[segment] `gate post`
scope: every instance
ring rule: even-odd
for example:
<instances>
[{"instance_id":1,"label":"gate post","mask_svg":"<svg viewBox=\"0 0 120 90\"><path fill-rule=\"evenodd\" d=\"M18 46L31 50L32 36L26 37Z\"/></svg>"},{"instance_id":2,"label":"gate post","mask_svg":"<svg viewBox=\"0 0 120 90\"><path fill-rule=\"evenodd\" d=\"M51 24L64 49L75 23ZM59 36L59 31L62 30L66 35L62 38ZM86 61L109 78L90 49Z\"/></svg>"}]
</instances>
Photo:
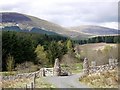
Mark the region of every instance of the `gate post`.
<instances>
[{"instance_id":1,"label":"gate post","mask_svg":"<svg viewBox=\"0 0 120 90\"><path fill-rule=\"evenodd\" d=\"M56 76L60 76L61 74L61 70L60 63L58 57L57 59L56 57L54 66L53 70L53 74Z\"/></svg>"}]
</instances>

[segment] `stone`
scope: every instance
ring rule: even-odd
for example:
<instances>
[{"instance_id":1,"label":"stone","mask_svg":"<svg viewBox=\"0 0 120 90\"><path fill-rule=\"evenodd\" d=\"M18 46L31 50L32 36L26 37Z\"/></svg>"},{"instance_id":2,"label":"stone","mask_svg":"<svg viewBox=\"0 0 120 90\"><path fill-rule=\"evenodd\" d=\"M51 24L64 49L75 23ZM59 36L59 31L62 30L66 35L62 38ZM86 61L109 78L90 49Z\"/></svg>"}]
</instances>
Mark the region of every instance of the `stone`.
<instances>
[{"instance_id":1,"label":"stone","mask_svg":"<svg viewBox=\"0 0 120 90\"><path fill-rule=\"evenodd\" d=\"M96 63L97 62L93 61L91 62L92 72L92 73L96 72Z\"/></svg>"},{"instance_id":2,"label":"stone","mask_svg":"<svg viewBox=\"0 0 120 90\"><path fill-rule=\"evenodd\" d=\"M89 59L85 58L83 64L83 70L84 74L87 74L88 76L89 72L89 65L88 60Z\"/></svg>"},{"instance_id":3,"label":"stone","mask_svg":"<svg viewBox=\"0 0 120 90\"><path fill-rule=\"evenodd\" d=\"M115 65L118 65L118 59L113 60L115 61Z\"/></svg>"},{"instance_id":4,"label":"stone","mask_svg":"<svg viewBox=\"0 0 120 90\"><path fill-rule=\"evenodd\" d=\"M55 62L53 70L53 74L56 76L60 76L61 74L61 68L60 63L58 58L54 60L56 61Z\"/></svg>"}]
</instances>

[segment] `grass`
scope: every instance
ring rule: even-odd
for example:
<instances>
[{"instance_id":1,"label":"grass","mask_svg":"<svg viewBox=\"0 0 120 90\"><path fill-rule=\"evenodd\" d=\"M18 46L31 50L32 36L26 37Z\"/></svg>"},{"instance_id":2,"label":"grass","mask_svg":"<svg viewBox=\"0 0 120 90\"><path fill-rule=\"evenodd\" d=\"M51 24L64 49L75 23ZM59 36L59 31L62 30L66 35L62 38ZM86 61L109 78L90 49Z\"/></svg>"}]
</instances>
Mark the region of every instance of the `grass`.
<instances>
[{"instance_id":1,"label":"grass","mask_svg":"<svg viewBox=\"0 0 120 90\"><path fill-rule=\"evenodd\" d=\"M91 74L81 79L80 78L80 82L81 82L88 85L88 86L96 88L118 88L118 74L117 70L108 70L110 71L105 71L101 73L97 73Z\"/></svg>"},{"instance_id":2,"label":"grass","mask_svg":"<svg viewBox=\"0 0 120 90\"><path fill-rule=\"evenodd\" d=\"M74 64L73 65L73 69L70 71L73 73L80 73L82 71L83 67L82 63L76 63Z\"/></svg>"},{"instance_id":3,"label":"grass","mask_svg":"<svg viewBox=\"0 0 120 90\"><path fill-rule=\"evenodd\" d=\"M61 65L62 69L66 69L66 70L71 72L72 73L80 73L82 70L82 66L83 68L82 63L74 63L69 65L63 64Z\"/></svg>"},{"instance_id":4,"label":"grass","mask_svg":"<svg viewBox=\"0 0 120 90\"><path fill-rule=\"evenodd\" d=\"M7 76L19 74L15 71L10 71L12 72L0 72L0 75L3 76Z\"/></svg>"},{"instance_id":5,"label":"grass","mask_svg":"<svg viewBox=\"0 0 120 90\"><path fill-rule=\"evenodd\" d=\"M2 88L25 88L27 83L31 82L30 81L30 79L15 79L17 80L13 80L9 81L10 80L4 81L2 83Z\"/></svg>"},{"instance_id":6,"label":"grass","mask_svg":"<svg viewBox=\"0 0 120 90\"><path fill-rule=\"evenodd\" d=\"M0 86L2 86L2 88L25 88L27 83L28 84L33 80L31 79L15 79L17 80L10 81L6 81L2 82ZM40 78L36 78L35 83L35 88L54 88L54 86L44 81L44 80L41 76Z\"/></svg>"}]
</instances>

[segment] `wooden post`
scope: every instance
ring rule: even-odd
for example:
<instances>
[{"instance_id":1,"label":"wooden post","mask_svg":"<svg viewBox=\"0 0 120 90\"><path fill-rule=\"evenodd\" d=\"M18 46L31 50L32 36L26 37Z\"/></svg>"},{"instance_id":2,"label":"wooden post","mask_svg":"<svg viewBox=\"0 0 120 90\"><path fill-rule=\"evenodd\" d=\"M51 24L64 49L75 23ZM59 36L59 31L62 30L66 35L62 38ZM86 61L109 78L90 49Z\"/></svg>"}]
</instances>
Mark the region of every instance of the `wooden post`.
<instances>
[{"instance_id":1,"label":"wooden post","mask_svg":"<svg viewBox=\"0 0 120 90\"><path fill-rule=\"evenodd\" d=\"M27 90L27 83L26 85L26 90Z\"/></svg>"},{"instance_id":2,"label":"wooden post","mask_svg":"<svg viewBox=\"0 0 120 90\"><path fill-rule=\"evenodd\" d=\"M31 90L33 90L34 86L34 84L35 83L31 82Z\"/></svg>"},{"instance_id":3,"label":"wooden post","mask_svg":"<svg viewBox=\"0 0 120 90\"><path fill-rule=\"evenodd\" d=\"M33 82L34 86L35 89L35 84L36 74L34 74Z\"/></svg>"}]
</instances>

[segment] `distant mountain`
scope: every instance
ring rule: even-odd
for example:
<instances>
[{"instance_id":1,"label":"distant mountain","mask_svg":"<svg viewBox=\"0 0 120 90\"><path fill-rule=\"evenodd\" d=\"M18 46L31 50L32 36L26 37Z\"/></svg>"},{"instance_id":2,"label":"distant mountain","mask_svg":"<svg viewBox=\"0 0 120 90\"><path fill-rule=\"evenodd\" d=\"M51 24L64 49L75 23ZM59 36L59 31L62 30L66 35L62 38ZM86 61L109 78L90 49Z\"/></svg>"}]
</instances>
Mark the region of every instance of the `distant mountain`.
<instances>
[{"instance_id":1,"label":"distant mountain","mask_svg":"<svg viewBox=\"0 0 120 90\"><path fill-rule=\"evenodd\" d=\"M94 35L107 35L120 34L120 31L115 29L108 28L99 26L89 25L82 25L84 26L73 27L69 28L75 31L82 32L80 33L85 33L91 35L91 34Z\"/></svg>"},{"instance_id":2,"label":"distant mountain","mask_svg":"<svg viewBox=\"0 0 120 90\"><path fill-rule=\"evenodd\" d=\"M39 18L27 15L18 13L4 12L6 13L1 13L2 15L2 22L0 22L1 23L0 25L2 26L3 30L8 29L6 30L10 29L11 30L16 28L18 32L18 27L20 32L21 29L21 31L26 32L27 29L28 31L29 32L33 32L42 33L43 31L50 34L52 33L52 34L54 33L66 36L73 37L79 36L80 35L76 32L70 31L69 29L62 27L59 25L49 22L45 20L39 19Z\"/></svg>"},{"instance_id":3,"label":"distant mountain","mask_svg":"<svg viewBox=\"0 0 120 90\"><path fill-rule=\"evenodd\" d=\"M10 30L14 31L31 32L45 34L53 35L55 34L59 34L61 35L70 37L74 39L79 39L86 38L91 36L100 35L109 35L118 34L118 30L114 29L107 28L98 26L82 26L76 27L66 28L61 26L45 20L37 18L37 17L27 15L13 12L4 12L4 13L0 13L1 14L2 14L2 21L0 21L0 27L4 28L1 30Z\"/></svg>"}]
</instances>

